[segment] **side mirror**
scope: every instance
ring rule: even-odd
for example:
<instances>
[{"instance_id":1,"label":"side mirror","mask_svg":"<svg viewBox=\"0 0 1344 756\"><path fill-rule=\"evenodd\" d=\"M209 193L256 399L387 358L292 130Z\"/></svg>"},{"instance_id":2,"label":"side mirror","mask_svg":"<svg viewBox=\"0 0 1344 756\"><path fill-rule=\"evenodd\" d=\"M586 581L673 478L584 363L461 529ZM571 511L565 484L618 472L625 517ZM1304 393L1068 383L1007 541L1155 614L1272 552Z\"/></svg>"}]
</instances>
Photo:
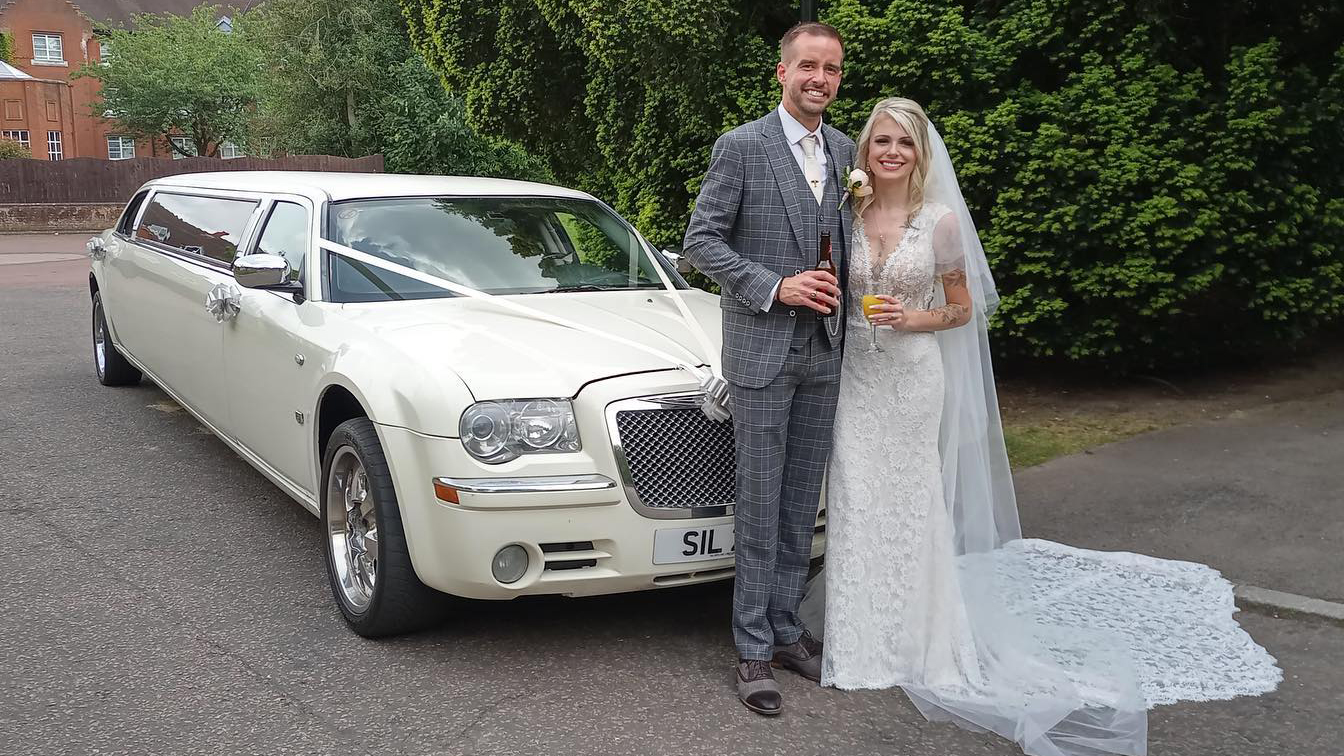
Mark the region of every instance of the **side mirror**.
<instances>
[{"instance_id":1,"label":"side mirror","mask_svg":"<svg viewBox=\"0 0 1344 756\"><path fill-rule=\"evenodd\" d=\"M673 265L677 272L683 275L691 273L695 270L690 262L680 253L671 251L670 249L663 249L662 253Z\"/></svg>"},{"instance_id":2,"label":"side mirror","mask_svg":"<svg viewBox=\"0 0 1344 756\"><path fill-rule=\"evenodd\" d=\"M244 288L262 289L282 286L289 283L290 267L288 260L280 255L258 253L241 256L235 259L232 268L235 280Z\"/></svg>"}]
</instances>

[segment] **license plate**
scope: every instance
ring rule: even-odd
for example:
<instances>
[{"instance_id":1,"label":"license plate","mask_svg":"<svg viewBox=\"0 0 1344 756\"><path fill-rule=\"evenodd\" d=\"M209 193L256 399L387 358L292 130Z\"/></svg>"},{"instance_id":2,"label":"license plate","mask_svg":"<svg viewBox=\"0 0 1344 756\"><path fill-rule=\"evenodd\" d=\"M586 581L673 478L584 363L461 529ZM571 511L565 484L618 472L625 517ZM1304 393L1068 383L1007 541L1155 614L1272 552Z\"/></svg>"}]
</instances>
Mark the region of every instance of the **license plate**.
<instances>
[{"instance_id":1,"label":"license plate","mask_svg":"<svg viewBox=\"0 0 1344 756\"><path fill-rule=\"evenodd\" d=\"M655 531L653 564L670 564L718 559L734 555L734 527L732 522L713 526L662 529Z\"/></svg>"}]
</instances>

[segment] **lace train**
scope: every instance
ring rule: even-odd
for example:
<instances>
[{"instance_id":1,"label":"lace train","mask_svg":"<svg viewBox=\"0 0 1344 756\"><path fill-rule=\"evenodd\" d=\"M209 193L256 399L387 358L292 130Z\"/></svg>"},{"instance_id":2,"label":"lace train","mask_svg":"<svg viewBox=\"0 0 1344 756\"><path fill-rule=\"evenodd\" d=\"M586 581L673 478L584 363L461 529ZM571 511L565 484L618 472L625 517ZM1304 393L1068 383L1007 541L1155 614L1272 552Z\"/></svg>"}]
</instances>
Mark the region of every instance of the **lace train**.
<instances>
[{"instance_id":1,"label":"lace train","mask_svg":"<svg viewBox=\"0 0 1344 756\"><path fill-rule=\"evenodd\" d=\"M1198 563L1159 559L1132 553L1089 551L1045 540L1021 539L991 553L1008 608L1015 614L1028 612L1052 627L1083 630L1102 630L1124 643L1148 708L1180 701L1209 701L1270 692L1283 680L1274 658L1236 623L1233 586L1212 568ZM1054 660L1063 665L1066 660L1058 656Z\"/></svg>"}]
</instances>

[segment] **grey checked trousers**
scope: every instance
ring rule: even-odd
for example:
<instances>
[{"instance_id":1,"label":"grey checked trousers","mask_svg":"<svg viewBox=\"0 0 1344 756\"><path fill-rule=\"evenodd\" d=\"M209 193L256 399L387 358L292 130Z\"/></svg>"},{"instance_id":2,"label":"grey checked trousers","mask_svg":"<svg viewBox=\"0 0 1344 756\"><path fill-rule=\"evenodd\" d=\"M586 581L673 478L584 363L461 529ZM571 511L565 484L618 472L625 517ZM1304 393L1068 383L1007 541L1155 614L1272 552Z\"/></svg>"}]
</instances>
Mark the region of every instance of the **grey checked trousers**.
<instances>
[{"instance_id":1,"label":"grey checked trousers","mask_svg":"<svg viewBox=\"0 0 1344 756\"><path fill-rule=\"evenodd\" d=\"M805 587L822 481L832 442L832 429L839 388L841 349L831 347L811 316L801 319L780 374L768 385L756 390L729 384L737 450L737 496L735 508L735 540L736 574L734 593L733 632L740 659L770 659L775 645L795 643L803 631L797 612Z\"/></svg>"}]
</instances>

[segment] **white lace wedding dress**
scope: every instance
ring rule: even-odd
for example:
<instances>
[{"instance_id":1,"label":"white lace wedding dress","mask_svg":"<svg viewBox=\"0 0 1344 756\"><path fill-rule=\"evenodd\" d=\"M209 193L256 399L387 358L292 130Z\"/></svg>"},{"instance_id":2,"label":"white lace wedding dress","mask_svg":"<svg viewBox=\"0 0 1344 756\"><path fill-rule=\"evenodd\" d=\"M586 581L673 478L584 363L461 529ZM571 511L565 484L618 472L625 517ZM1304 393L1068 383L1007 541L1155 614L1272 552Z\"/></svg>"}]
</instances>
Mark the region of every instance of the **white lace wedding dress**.
<instances>
[{"instance_id":1,"label":"white lace wedding dress","mask_svg":"<svg viewBox=\"0 0 1344 756\"><path fill-rule=\"evenodd\" d=\"M1146 708L1179 700L1210 700L1273 691L1282 676L1273 659L1235 623L1231 585L1207 566L1128 554L1086 551L1051 542L1017 538L983 553L960 554L945 496L939 442L946 370L936 334L877 330L883 352L868 352L869 326L861 311L860 293L893 293L910 309L929 309L939 295L938 276L948 266L935 260L934 229L947 207L926 204L879 270L861 219L856 220L848 278L847 339L827 492L827 549L824 581L823 684L843 689L903 688L925 716L1003 733L1033 754L1143 753L1146 749Z\"/></svg>"}]
</instances>

